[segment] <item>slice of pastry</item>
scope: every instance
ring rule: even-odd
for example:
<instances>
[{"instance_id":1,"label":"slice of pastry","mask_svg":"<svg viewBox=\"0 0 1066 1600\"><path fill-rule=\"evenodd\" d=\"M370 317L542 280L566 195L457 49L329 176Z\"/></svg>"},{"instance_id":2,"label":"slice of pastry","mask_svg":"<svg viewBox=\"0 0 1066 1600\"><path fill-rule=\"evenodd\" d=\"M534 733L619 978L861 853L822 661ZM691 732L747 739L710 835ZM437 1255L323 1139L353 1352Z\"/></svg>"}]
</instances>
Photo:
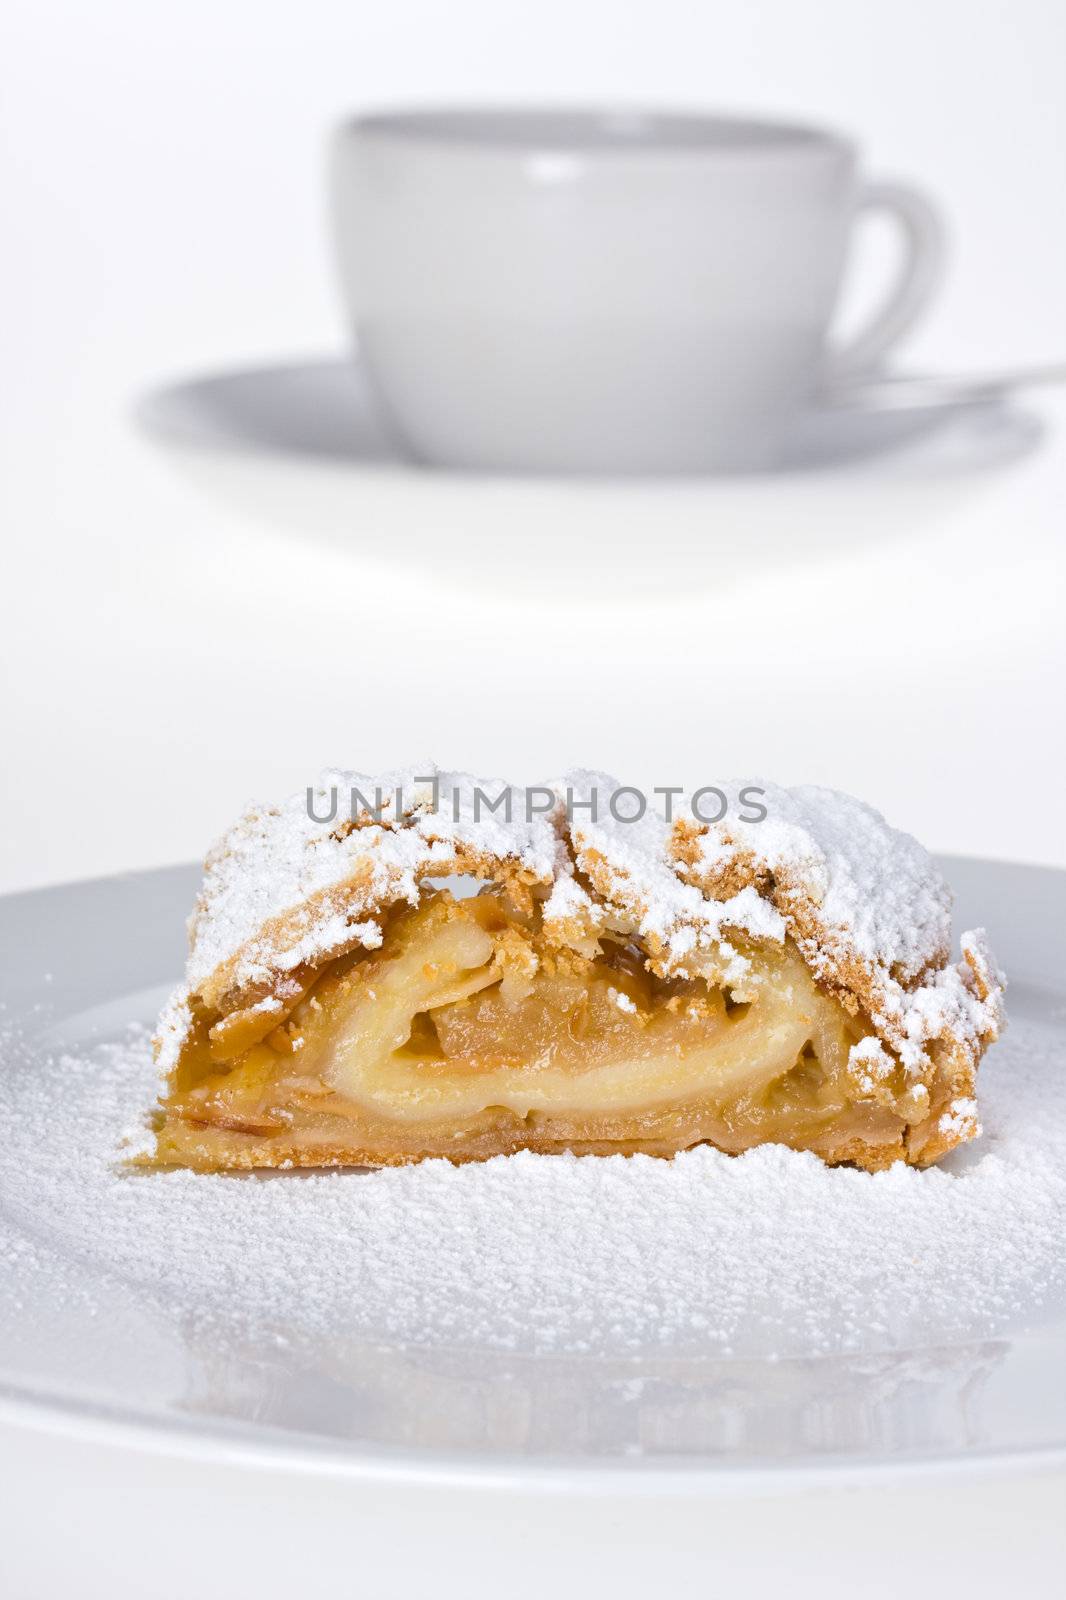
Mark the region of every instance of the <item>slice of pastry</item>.
<instances>
[{"instance_id":1,"label":"slice of pastry","mask_svg":"<svg viewBox=\"0 0 1066 1600\"><path fill-rule=\"evenodd\" d=\"M668 821L609 778L584 772L529 791L451 773L372 778L327 772L317 788L278 807L252 807L212 851L191 923L187 980L161 1018L156 1047L164 1084L147 1163L200 1169L399 1164L434 1156L467 1161L519 1150L671 1154L703 1141L735 1154L771 1140L874 1170L900 1160L923 1167L978 1131L974 1096L977 1061L1003 1025L1002 983L979 932L963 935L961 963L949 961L950 896L925 851L863 804L828 790L752 784L699 792Z\"/></svg>"}]
</instances>

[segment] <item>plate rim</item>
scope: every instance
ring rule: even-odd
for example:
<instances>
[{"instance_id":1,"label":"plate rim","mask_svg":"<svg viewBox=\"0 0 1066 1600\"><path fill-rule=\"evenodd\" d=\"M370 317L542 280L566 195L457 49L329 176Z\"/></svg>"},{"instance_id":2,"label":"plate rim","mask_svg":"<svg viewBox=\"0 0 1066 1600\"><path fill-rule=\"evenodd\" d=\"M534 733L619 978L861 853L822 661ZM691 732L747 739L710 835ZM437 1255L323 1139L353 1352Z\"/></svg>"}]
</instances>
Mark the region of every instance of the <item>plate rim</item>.
<instances>
[{"instance_id":1,"label":"plate rim","mask_svg":"<svg viewBox=\"0 0 1066 1600\"><path fill-rule=\"evenodd\" d=\"M799 1463L733 1463L661 1456L651 1464L645 1459L604 1458L586 1461L547 1455L532 1458L513 1453L394 1450L367 1441L347 1442L215 1419L162 1418L91 1402L58 1399L0 1384L0 1427L13 1426L46 1435L128 1449L152 1456L367 1483L567 1496L627 1495L638 1498L780 1494L824 1489L886 1486L925 1480L967 1480L1066 1472L1066 1443L963 1455L950 1451L866 1461L837 1456Z\"/></svg>"}]
</instances>

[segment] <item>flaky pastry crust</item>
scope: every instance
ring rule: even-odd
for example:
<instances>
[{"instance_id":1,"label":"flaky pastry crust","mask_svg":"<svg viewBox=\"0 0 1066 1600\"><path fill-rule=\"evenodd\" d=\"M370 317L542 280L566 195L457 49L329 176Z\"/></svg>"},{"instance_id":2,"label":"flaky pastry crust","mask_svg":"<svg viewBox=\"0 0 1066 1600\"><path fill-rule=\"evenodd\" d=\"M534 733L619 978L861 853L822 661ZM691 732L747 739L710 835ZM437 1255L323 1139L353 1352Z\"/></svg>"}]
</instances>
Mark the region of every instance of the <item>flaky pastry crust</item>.
<instances>
[{"instance_id":1,"label":"flaky pastry crust","mask_svg":"<svg viewBox=\"0 0 1066 1600\"><path fill-rule=\"evenodd\" d=\"M501 815L506 784L433 770L374 779L328 772L313 792L276 807L251 807L208 856L203 887L191 920L188 978L161 1019L156 1048L167 1093L192 1032L207 1028L215 1039L268 1015L283 1023L327 964L381 948L394 917L457 877L495 884L517 916L536 919L538 962L592 963L606 946L626 942L659 985L706 984L744 1001L764 952L796 949L819 991L840 1005L853 1025L847 1068L851 1094L864 1119L861 1135L803 1141L825 1159L877 1169L901 1159L923 1167L978 1131L975 1097L977 1062L1003 1026L1003 983L980 930L962 935L960 962L950 962L950 896L926 852L862 804L830 791L735 783L716 790L733 802L717 823L685 804L670 819L647 812L637 821L620 820L611 805L619 785L602 774L576 773L537 788L542 800L535 814ZM416 1129L399 1148L360 1138L358 1125L337 1139L202 1126L177 1158L192 1166L389 1164L436 1155L470 1161L519 1149L668 1154L705 1138L725 1149L750 1147L750 1137L733 1139L726 1123L691 1106L682 1118L626 1123L500 1116L450 1138ZM324 801L334 791L360 799L331 817ZM493 799L496 809L478 808L474 790ZM759 795L754 817L739 799Z\"/></svg>"}]
</instances>

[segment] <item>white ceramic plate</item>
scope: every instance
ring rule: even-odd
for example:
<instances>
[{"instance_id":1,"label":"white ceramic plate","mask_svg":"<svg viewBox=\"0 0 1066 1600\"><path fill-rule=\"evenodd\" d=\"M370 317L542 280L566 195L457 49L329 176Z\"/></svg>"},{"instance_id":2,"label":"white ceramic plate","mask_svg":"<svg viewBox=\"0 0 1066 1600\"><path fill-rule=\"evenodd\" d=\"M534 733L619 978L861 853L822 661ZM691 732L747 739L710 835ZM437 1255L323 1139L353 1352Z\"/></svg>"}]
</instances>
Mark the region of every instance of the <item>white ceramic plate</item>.
<instances>
[{"instance_id":1,"label":"white ceramic plate","mask_svg":"<svg viewBox=\"0 0 1066 1600\"><path fill-rule=\"evenodd\" d=\"M151 1024L161 996L180 970L183 920L199 876L192 868L174 868L6 897L0 904L4 948L2 1102L9 1132L0 1143L0 1254L8 1283L0 1314L0 1398L7 1415L70 1432L93 1430L181 1454L225 1453L394 1481L507 1483L715 1490L919 1472L948 1464L961 1470L1066 1462L1066 1293L1061 1274L1018 1288L989 1324L982 1307L973 1307L975 1333L946 1338L913 1325L902 1342L871 1329L845 1354L808 1354L770 1361L755 1348L671 1351L656 1343L612 1357L501 1351L465 1334L404 1345L383 1330L317 1346L295 1326L268 1325L242 1336L127 1274L106 1271L97 1235L103 1219L79 1211L86 1181L107 1153L74 1137L70 1176L27 1184L24 1109L54 1098L58 1108L92 1092L92 1076L74 1085L69 1059L122 1034L131 1019ZM984 921L1012 978L1012 1013L1048 1063L1066 1059L1066 990L1062 947L1066 873L957 858L945 863L964 925ZM213 1181L301 1184L300 1175ZM136 1231L137 1198L123 1214Z\"/></svg>"}]
</instances>

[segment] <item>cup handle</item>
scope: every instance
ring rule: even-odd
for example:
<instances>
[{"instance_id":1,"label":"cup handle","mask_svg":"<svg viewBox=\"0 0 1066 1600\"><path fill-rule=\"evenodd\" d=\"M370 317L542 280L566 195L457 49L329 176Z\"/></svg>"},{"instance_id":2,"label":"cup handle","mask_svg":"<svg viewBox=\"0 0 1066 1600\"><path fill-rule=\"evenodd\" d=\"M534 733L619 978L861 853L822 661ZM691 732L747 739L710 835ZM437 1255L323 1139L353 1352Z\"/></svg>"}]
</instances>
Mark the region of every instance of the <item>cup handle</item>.
<instances>
[{"instance_id":1,"label":"cup handle","mask_svg":"<svg viewBox=\"0 0 1066 1600\"><path fill-rule=\"evenodd\" d=\"M920 191L901 183L882 181L865 184L858 198L856 212L885 211L894 217L902 234L904 253L896 281L886 303L850 341L839 348L830 344L826 353L825 374L830 381L851 377L872 368L883 354L905 334L920 317L938 289L943 278L946 255L946 231L940 211Z\"/></svg>"}]
</instances>

